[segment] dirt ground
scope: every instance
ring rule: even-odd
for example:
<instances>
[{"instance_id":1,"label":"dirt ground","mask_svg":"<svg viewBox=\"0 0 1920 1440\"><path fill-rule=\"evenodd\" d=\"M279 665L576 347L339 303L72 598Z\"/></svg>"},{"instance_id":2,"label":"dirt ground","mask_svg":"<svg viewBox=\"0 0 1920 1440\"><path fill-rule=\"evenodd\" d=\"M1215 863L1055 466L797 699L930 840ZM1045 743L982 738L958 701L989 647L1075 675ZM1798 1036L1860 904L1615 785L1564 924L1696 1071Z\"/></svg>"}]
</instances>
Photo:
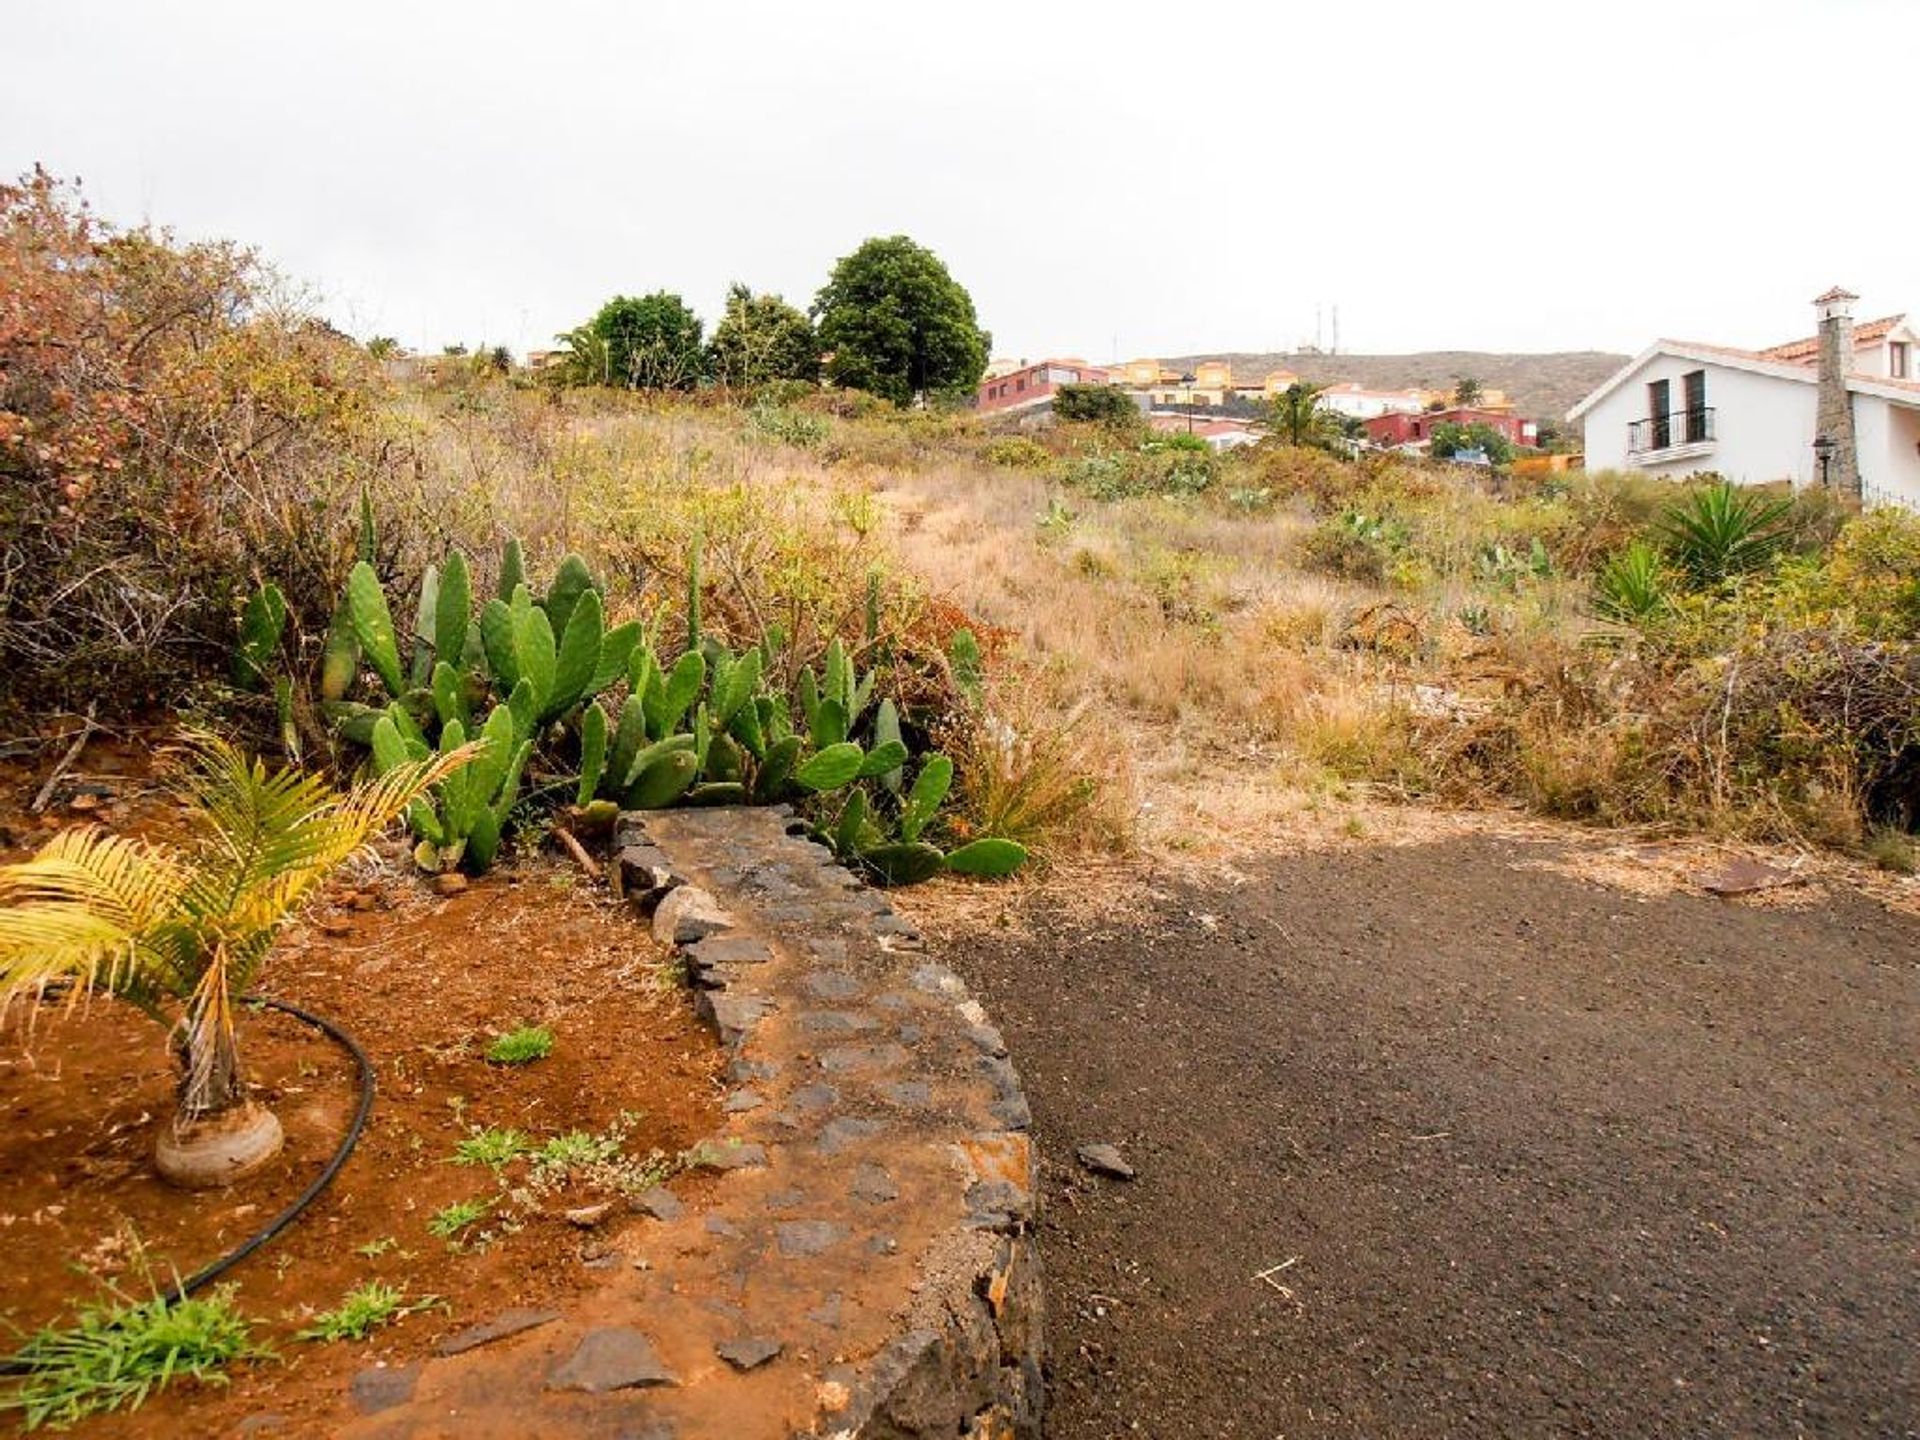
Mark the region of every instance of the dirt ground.
<instances>
[{"instance_id":1,"label":"dirt ground","mask_svg":"<svg viewBox=\"0 0 1920 1440\"><path fill-rule=\"evenodd\" d=\"M983 928L955 909L929 918L939 956L967 975L1007 1034L1033 1106L1048 1173L1046 1228L1054 1440L1134 1436L1913 1436L1920 1418L1920 922L1837 885L1793 904L1738 902L1578 879L1564 844L1469 834L1432 843L1233 860L1233 883L1195 884L1141 867L1138 914L1116 917L1045 896ZM1072 1162L1077 1145L1116 1142L1140 1172L1132 1184L1092 1178Z\"/></svg>"},{"instance_id":2,"label":"dirt ground","mask_svg":"<svg viewBox=\"0 0 1920 1440\"><path fill-rule=\"evenodd\" d=\"M292 1415L335 1402L351 1373L377 1360L402 1364L427 1352L438 1337L514 1306L546 1306L601 1279L584 1262L635 1219L621 1203L590 1229L565 1217L639 1187L720 1124L720 1053L644 928L564 859L524 854L450 897L434 893L393 837L375 858L356 863L275 949L258 988L335 1020L367 1049L376 1069L376 1104L361 1144L332 1186L288 1231L232 1272L239 1302L279 1360L241 1368L225 1390L175 1386L134 1413L87 1422L88 1434L218 1433L262 1410ZM107 1283L135 1296L212 1261L264 1225L317 1174L343 1134L358 1092L344 1052L300 1023L268 1012L242 1021L241 1043L251 1082L287 1128L287 1149L262 1175L202 1196L172 1190L152 1174L156 1130L171 1110L172 1080L163 1031L128 1007L98 998L75 1012L49 1004L0 1031L0 1332L28 1331L103 1298ZM101 747L78 784L95 805L55 804L43 823L14 803L31 793L20 774L0 771L0 859L25 855L57 826L92 817L149 836L169 830L169 810L138 751ZM598 1166L542 1171L523 1159L500 1170L451 1163L455 1146L479 1127L516 1128L536 1144L572 1131L620 1137L620 1155ZM356 1286L375 1279L443 1302L358 1342L304 1343L293 1334ZM493 1036L522 1024L545 1024L555 1037L552 1055L524 1066L491 1065L483 1054ZM472 1199L494 1206L454 1247L426 1228L440 1207ZM710 1182L687 1173L672 1188L693 1197Z\"/></svg>"}]
</instances>

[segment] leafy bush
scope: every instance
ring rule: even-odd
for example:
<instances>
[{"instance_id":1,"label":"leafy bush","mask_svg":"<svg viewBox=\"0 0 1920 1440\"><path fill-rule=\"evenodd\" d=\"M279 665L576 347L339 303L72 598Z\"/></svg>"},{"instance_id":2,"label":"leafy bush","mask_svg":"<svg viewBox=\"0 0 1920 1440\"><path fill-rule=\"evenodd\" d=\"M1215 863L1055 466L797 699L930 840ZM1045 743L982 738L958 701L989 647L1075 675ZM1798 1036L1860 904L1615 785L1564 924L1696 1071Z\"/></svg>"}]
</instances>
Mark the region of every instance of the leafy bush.
<instances>
[{"instance_id":1,"label":"leafy bush","mask_svg":"<svg viewBox=\"0 0 1920 1440\"><path fill-rule=\"evenodd\" d=\"M748 420L750 430L760 437L796 448L809 450L817 448L827 439L828 425L820 416L763 402L757 404L749 411Z\"/></svg>"},{"instance_id":2,"label":"leafy bush","mask_svg":"<svg viewBox=\"0 0 1920 1440\"><path fill-rule=\"evenodd\" d=\"M1130 429L1141 421L1140 408L1126 391L1113 386L1069 384L1056 388L1053 399L1053 412L1060 420L1092 423Z\"/></svg>"},{"instance_id":3,"label":"leafy bush","mask_svg":"<svg viewBox=\"0 0 1920 1440\"><path fill-rule=\"evenodd\" d=\"M1039 469L1051 463L1053 456L1046 447L1026 436L1002 436L991 441L982 451L982 458L989 464L1019 469Z\"/></svg>"},{"instance_id":4,"label":"leafy bush","mask_svg":"<svg viewBox=\"0 0 1920 1440\"><path fill-rule=\"evenodd\" d=\"M1404 523L1387 516L1372 515L1358 510L1348 510L1320 521L1302 542L1302 557L1310 566L1346 579L1372 584L1386 583L1389 569L1408 543L1408 532Z\"/></svg>"},{"instance_id":5,"label":"leafy bush","mask_svg":"<svg viewBox=\"0 0 1920 1440\"><path fill-rule=\"evenodd\" d=\"M96 705L109 716L174 699L199 676L224 667L239 601L262 571L277 576L297 617L337 579L338 538L359 497L358 467L373 463L383 441L376 362L361 348L284 299L276 278L248 251L225 243L184 244L153 228L117 230L94 217L75 192L38 169L15 185L0 185L0 673L0 706Z\"/></svg>"}]
</instances>

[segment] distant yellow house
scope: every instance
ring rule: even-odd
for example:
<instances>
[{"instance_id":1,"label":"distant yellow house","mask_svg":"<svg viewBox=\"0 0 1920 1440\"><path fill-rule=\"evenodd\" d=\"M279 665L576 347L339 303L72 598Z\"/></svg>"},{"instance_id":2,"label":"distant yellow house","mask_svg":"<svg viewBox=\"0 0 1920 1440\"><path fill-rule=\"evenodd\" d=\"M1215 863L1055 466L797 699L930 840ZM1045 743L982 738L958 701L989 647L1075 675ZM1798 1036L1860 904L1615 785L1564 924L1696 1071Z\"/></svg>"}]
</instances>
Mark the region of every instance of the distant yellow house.
<instances>
[{"instance_id":1,"label":"distant yellow house","mask_svg":"<svg viewBox=\"0 0 1920 1440\"><path fill-rule=\"evenodd\" d=\"M1147 390L1163 384L1178 384L1180 378L1177 372L1168 371L1158 359L1144 358L1127 361L1121 365L1109 368L1115 382L1130 390Z\"/></svg>"}]
</instances>

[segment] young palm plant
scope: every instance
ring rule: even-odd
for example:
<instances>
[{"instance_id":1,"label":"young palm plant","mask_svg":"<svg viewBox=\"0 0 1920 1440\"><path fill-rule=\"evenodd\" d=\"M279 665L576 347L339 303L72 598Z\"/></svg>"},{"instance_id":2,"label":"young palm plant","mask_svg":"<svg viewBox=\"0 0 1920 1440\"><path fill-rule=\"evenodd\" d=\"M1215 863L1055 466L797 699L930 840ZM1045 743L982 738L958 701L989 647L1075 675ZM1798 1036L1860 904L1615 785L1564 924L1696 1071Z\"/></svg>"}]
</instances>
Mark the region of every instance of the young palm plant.
<instances>
[{"instance_id":1,"label":"young palm plant","mask_svg":"<svg viewBox=\"0 0 1920 1440\"><path fill-rule=\"evenodd\" d=\"M419 793L471 758L471 749L407 765L341 793L295 769L273 771L216 736L191 734L179 786L189 816L191 836L181 844L158 844L85 826L61 833L30 860L0 867L0 1015L16 1001L40 997L52 987L69 986L71 998L95 991L123 999L169 1027L179 1078L176 1114L159 1136L155 1160L164 1178L190 1188L229 1183L276 1155L284 1138L276 1117L248 1097L235 1034L235 1006L257 977L276 938L326 877L396 818Z\"/></svg>"}]
</instances>

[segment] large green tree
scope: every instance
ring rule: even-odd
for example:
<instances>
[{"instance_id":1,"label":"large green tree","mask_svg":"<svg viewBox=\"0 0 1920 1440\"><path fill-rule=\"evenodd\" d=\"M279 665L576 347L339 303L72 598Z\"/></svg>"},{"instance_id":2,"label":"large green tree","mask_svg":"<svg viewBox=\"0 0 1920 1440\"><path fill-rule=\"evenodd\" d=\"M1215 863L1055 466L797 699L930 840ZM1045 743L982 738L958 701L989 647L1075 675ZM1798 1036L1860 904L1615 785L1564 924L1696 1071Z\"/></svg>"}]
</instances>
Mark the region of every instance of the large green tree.
<instances>
[{"instance_id":1,"label":"large green tree","mask_svg":"<svg viewBox=\"0 0 1920 1440\"><path fill-rule=\"evenodd\" d=\"M561 337L578 356L584 352L601 363L601 374L582 377L606 384L641 389L690 389L706 374L706 352L702 342L702 324L679 296L662 291L638 298L616 296L604 305L585 329L597 345L583 348L578 334Z\"/></svg>"},{"instance_id":2,"label":"large green tree","mask_svg":"<svg viewBox=\"0 0 1920 1440\"><path fill-rule=\"evenodd\" d=\"M737 283L729 289L725 311L714 332L710 348L711 373L723 384L740 389L778 380L817 381L820 373L820 345L809 317L774 294L755 295L746 285Z\"/></svg>"},{"instance_id":3,"label":"large green tree","mask_svg":"<svg viewBox=\"0 0 1920 1440\"><path fill-rule=\"evenodd\" d=\"M968 392L978 385L986 365L991 336L979 326L972 298L933 253L904 236L870 239L838 263L812 307L822 350L828 353L827 376L835 384L874 393L903 406L919 398Z\"/></svg>"}]
</instances>

